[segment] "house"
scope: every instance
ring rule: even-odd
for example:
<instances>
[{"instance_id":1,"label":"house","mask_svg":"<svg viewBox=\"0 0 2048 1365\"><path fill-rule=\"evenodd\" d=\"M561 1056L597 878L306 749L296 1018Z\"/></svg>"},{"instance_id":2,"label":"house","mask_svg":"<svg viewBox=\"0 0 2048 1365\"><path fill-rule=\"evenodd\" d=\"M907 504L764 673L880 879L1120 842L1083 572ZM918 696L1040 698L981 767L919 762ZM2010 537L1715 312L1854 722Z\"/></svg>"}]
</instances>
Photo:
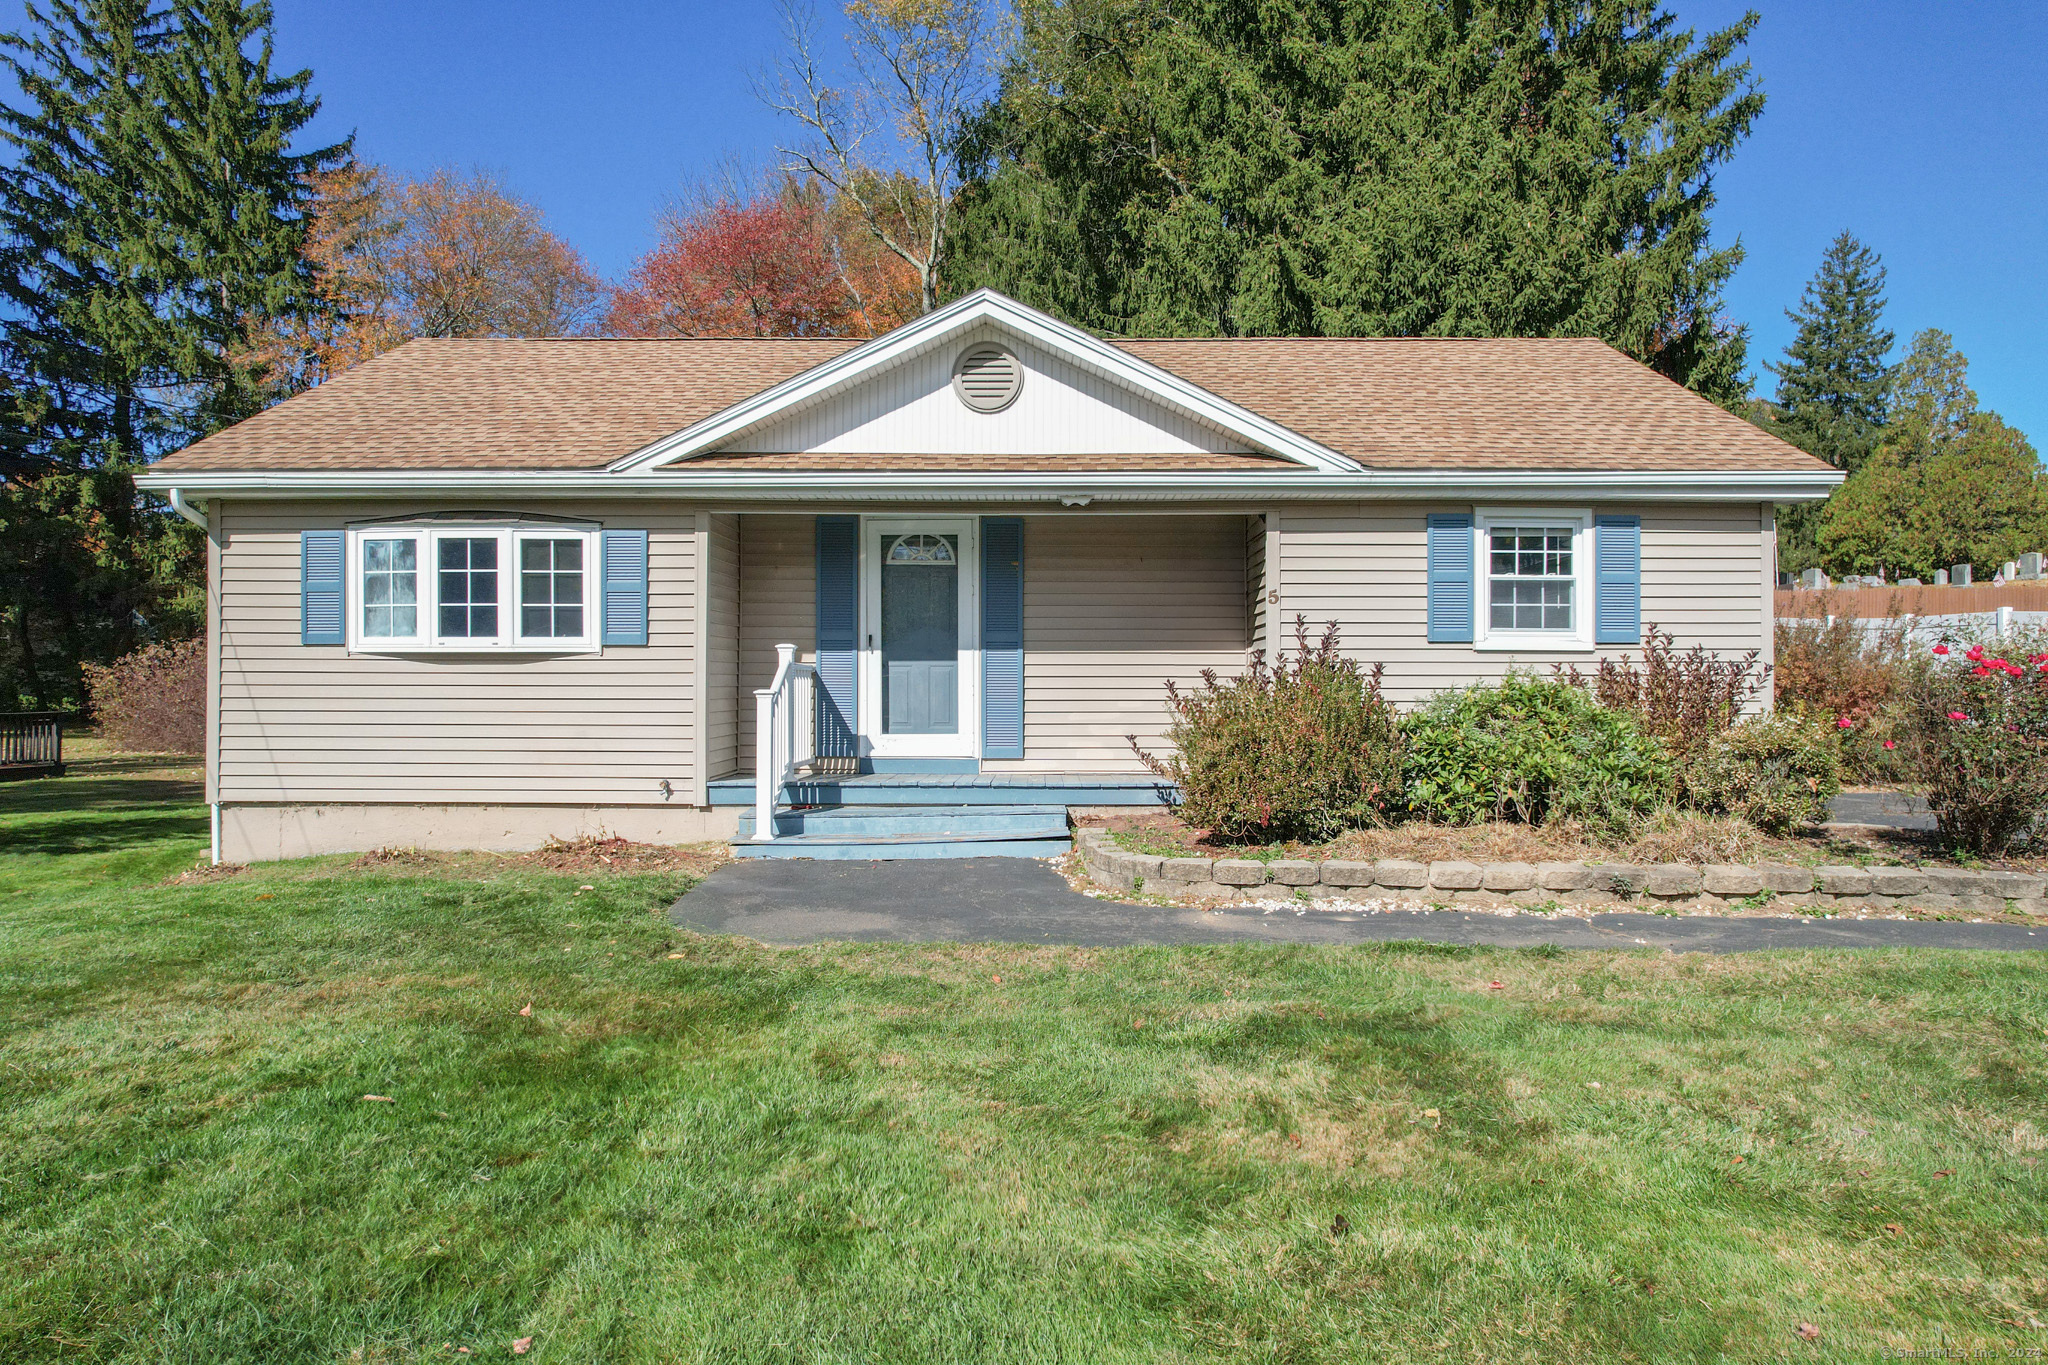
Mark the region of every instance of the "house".
<instances>
[{"instance_id":1,"label":"house","mask_svg":"<svg viewBox=\"0 0 2048 1365\"><path fill-rule=\"evenodd\" d=\"M1243 668L1249 651L1282 647L1293 618L1339 623L1344 650L1385 664L1389 694L1402 703L1525 668L1630 651L1647 621L1717 651L1771 650L1775 504L1821 499L1840 474L1594 340L1280 338L1105 341L986 291L873 340L416 340L166 459L140 480L208 530L211 659L208 778L220 857L237 861L386 846L518 848L593 831L666 842L743 835L751 852L847 856L1043 851L1065 845L1064 807L1161 800L1125 736L1156 746L1166 724L1162 684Z\"/></svg>"}]
</instances>

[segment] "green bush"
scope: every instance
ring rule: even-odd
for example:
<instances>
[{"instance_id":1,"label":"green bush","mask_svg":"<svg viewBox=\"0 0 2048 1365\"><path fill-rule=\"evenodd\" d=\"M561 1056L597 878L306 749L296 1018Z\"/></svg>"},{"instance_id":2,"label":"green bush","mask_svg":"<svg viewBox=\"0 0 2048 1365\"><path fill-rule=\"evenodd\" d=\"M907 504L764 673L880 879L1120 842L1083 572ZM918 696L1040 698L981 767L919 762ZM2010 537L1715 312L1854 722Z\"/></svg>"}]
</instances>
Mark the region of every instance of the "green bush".
<instances>
[{"instance_id":1,"label":"green bush","mask_svg":"<svg viewBox=\"0 0 2048 1365\"><path fill-rule=\"evenodd\" d=\"M1840 788L1842 757L1835 724L1795 712L1782 712L1745 721L1716 737L1703 757L1687 769L1685 802L1701 810L1735 815L1766 831L1780 835L1825 820L1829 803Z\"/></svg>"},{"instance_id":2,"label":"green bush","mask_svg":"<svg viewBox=\"0 0 2048 1365\"><path fill-rule=\"evenodd\" d=\"M1917 724L1912 753L1940 832L1958 846L1987 857L2039 839L2048 809L2048 647L2025 653L2008 640L2004 652L1978 643L1959 653L1943 644L1933 662L1913 680L1911 701Z\"/></svg>"},{"instance_id":3,"label":"green bush","mask_svg":"<svg viewBox=\"0 0 2048 1365\"><path fill-rule=\"evenodd\" d=\"M1134 736L1126 737L1149 769L1179 785L1183 819L1226 840L1259 842L1294 838L1321 840L1380 820L1401 799L1398 736L1394 711L1380 694L1380 665L1368 672L1338 652L1334 623L1315 646L1308 643L1305 618L1296 618L1296 649L1269 667L1261 650L1243 675L1226 680L1207 670L1200 688L1186 691L1167 685L1172 753L1163 760L1140 749Z\"/></svg>"},{"instance_id":4,"label":"green bush","mask_svg":"<svg viewBox=\"0 0 2048 1365\"><path fill-rule=\"evenodd\" d=\"M1471 824L1496 819L1516 819L1534 825L1570 818L1604 831L1619 832L1669 798L1673 765L1664 745L1627 715L1601 707L1586 691L1566 681L1511 673L1499 684L1443 694L1402 721L1404 790L1412 813L1440 823Z\"/></svg>"}]
</instances>

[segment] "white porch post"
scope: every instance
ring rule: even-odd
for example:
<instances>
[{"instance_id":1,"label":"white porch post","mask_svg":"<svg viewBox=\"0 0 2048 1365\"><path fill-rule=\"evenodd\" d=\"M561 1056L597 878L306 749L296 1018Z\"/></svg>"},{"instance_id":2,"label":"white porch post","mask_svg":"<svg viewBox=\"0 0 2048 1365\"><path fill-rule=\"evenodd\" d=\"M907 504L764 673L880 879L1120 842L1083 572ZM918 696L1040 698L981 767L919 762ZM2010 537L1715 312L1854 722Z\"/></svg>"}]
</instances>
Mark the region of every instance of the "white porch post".
<instances>
[{"instance_id":1,"label":"white porch post","mask_svg":"<svg viewBox=\"0 0 2048 1365\"><path fill-rule=\"evenodd\" d=\"M775 839L773 814L777 793L788 762L785 746L794 738L783 735L782 728L791 718L777 715L777 702L788 687L796 653L795 644L777 644L777 667L771 687L756 690L756 789L755 796L756 830L751 841L766 842Z\"/></svg>"}]
</instances>

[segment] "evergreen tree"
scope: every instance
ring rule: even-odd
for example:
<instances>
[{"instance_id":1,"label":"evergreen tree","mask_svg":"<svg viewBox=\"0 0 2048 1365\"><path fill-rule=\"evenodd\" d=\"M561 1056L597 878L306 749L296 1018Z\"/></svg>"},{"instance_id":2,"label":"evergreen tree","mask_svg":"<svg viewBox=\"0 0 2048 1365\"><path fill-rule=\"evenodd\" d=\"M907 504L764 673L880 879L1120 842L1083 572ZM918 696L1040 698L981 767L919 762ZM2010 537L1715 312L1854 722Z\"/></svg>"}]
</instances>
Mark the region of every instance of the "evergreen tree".
<instances>
[{"instance_id":1,"label":"evergreen tree","mask_svg":"<svg viewBox=\"0 0 2048 1365\"><path fill-rule=\"evenodd\" d=\"M1737 56L1755 17L1697 39L1655 4L1616 0L1022 0L1019 44L997 100L965 130L961 155L968 166L952 285L989 284L1091 328L1127 335L1597 335L1720 402L1742 397L1745 335L1721 317L1720 293L1741 252L1709 244L1712 177L1760 112L1763 100Z\"/></svg>"},{"instance_id":2,"label":"evergreen tree","mask_svg":"<svg viewBox=\"0 0 2048 1365\"><path fill-rule=\"evenodd\" d=\"M1765 429L1841 469L1855 472L1869 459L1884 432L1891 374L1888 358L1895 334L1881 327L1886 273L1878 257L1845 229L1830 245L1815 276L1803 288L1799 307L1785 312L1798 328L1781 364L1767 366L1779 379L1775 404L1757 403L1745 414ZM1822 562L1817 537L1824 506L1804 503L1778 509L1779 571L1795 574Z\"/></svg>"},{"instance_id":3,"label":"evergreen tree","mask_svg":"<svg viewBox=\"0 0 2048 1365\"><path fill-rule=\"evenodd\" d=\"M1895 334L1881 327L1886 273L1876 254L1845 230L1831 243L1814 278L1803 289L1799 307L1785 314L1798 328L1781 364L1766 366L1778 377L1776 433L1838 468L1853 472L1875 450L1886 422L1891 370L1888 360Z\"/></svg>"},{"instance_id":4,"label":"evergreen tree","mask_svg":"<svg viewBox=\"0 0 2048 1365\"><path fill-rule=\"evenodd\" d=\"M198 626L200 548L190 528L133 490L132 473L153 457L253 411L263 402L248 355L248 329L262 317L314 307L311 276L301 257L306 173L338 160L343 147L296 155L288 144L316 111L307 73L272 74L268 0L50 0L29 6L24 29L0 37L0 54L20 95L0 110L0 134L13 154L0 171L0 538L0 706L18 696L40 705L76 701L78 663L120 654L149 632L180 633Z\"/></svg>"}]
</instances>

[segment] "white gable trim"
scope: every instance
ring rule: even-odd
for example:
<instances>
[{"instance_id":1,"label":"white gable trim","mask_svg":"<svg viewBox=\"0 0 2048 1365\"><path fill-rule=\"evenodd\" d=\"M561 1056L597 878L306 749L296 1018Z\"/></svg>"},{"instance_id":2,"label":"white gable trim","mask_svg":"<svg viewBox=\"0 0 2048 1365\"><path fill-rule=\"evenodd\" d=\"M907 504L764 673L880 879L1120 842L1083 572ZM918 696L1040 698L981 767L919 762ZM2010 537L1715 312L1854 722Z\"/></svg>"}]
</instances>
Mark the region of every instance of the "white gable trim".
<instances>
[{"instance_id":1,"label":"white gable trim","mask_svg":"<svg viewBox=\"0 0 2048 1365\"><path fill-rule=\"evenodd\" d=\"M1218 429L1258 450L1325 473L1359 473L1362 467L1333 450L1074 328L991 290L982 290L735 404L610 466L612 473L627 473L676 463L715 448L741 434L845 388L920 351L988 323L1006 329L1052 352Z\"/></svg>"}]
</instances>

